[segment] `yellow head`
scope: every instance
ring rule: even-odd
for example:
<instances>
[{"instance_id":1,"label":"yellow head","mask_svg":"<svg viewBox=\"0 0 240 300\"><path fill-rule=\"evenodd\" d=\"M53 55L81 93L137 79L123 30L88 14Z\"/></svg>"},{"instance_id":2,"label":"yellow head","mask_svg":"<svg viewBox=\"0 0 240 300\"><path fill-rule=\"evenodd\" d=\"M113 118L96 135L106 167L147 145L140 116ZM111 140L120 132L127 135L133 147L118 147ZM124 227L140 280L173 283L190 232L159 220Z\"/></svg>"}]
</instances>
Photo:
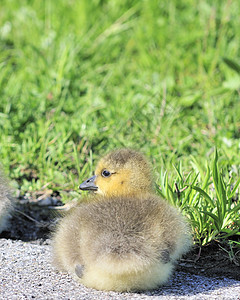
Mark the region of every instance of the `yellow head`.
<instances>
[{"instance_id":1,"label":"yellow head","mask_svg":"<svg viewBox=\"0 0 240 300\"><path fill-rule=\"evenodd\" d=\"M78 187L83 190L92 190L98 193L108 197L113 196L121 196L143 194L141 193L151 192L153 188L152 185L152 172L150 167L147 161L142 154L136 151L128 149L121 149L110 153L101 159L98 164L96 168L95 175L87 180Z\"/></svg>"}]
</instances>

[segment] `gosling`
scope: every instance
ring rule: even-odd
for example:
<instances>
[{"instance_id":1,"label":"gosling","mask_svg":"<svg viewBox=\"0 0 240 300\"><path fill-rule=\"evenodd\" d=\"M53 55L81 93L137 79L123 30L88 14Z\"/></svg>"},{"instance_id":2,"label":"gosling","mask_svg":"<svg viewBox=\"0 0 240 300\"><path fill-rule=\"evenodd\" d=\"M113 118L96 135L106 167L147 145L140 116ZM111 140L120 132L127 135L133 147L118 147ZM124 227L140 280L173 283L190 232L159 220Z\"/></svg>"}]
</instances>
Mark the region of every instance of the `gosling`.
<instances>
[{"instance_id":1,"label":"gosling","mask_svg":"<svg viewBox=\"0 0 240 300\"><path fill-rule=\"evenodd\" d=\"M173 270L175 261L191 247L191 236L189 226L177 209L169 205L169 203L154 194L153 187L152 172L148 162L141 154L133 150L121 149L110 153L101 159L96 168L95 175L81 184L79 188L83 190L95 191L95 195L89 197L88 202L79 206L62 219L53 237L53 254L55 266L60 270L66 271L86 286L100 290L125 291L138 291L154 289L167 282Z\"/></svg>"},{"instance_id":2,"label":"gosling","mask_svg":"<svg viewBox=\"0 0 240 300\"><path fill-rule=\"evenodd\" d=\"M13 207L13 199L10 194L10 190L8 186L7 182L4 175L2 171L0 169L0 233L7 229L9 225L9 221Z\"/></svg>"}]
</instances>

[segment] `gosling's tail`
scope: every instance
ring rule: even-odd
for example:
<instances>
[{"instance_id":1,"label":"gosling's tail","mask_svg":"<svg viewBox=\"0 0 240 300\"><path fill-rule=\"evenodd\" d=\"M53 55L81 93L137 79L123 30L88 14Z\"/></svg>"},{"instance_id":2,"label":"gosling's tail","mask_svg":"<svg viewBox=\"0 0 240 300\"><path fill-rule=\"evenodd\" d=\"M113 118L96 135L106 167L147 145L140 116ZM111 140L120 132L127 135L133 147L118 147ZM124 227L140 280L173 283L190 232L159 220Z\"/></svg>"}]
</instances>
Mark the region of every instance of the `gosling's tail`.
<instances>
[{"instance_id":1,"label":"gosling's tail","mask_svg":"<svg viewBox=\"0 0 240 300\"><path fill-rule=\"evenodd\" d=\"M130 291L153 289L167 281L172 271L173 265L167 252L162 252L163 256L159 255L157 249L147 249L143 247L137 248L132 247L131 251L125 252L126 246L119 243L117 248L112 246L102 255L98 256L94 262L86 264L86 267L83 273L82 282L88 286L101 290Z\"/></svg>"},{"instance_id":2,"label":"gosling's tail","mask_svg":"<svg viewBox=\"0 0 240 300\"><path fill-rule=\"evenodd\" d=\"M156 288L161 285L165 283L168 279L171 273L173 268L173 264L171 262L165 263L158 261L152 264L149 260L144 262L135 257L124 259L126 260L115 261L110 258L104 260L100 262L96 265L90 265L88 268L84 269L82 280L83 283L88 286L100 290L110 290L122 292L125 291L133 291L150 290Z\"/></svg>"}]
</instances>

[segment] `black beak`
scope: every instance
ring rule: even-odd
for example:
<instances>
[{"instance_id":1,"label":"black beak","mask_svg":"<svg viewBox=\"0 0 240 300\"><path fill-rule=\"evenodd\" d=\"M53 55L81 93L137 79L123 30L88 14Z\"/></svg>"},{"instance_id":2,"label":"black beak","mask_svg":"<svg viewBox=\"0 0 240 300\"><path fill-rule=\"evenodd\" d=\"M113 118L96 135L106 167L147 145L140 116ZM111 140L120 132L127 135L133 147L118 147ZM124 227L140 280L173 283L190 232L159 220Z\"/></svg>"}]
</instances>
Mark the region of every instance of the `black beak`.
<instances>
[{"instance_id":1,"label":"black beak","mask_svg":"<svg viewBox=\"0 0 240 300\"><path fill-rule=\"evenodd\" d=\"M93 191L97 191L98 187L96 186L94 182L97 176L95 175L85 181L81 184L80 184L79 188L80 190Z\"/></svg>"}]
</instances>

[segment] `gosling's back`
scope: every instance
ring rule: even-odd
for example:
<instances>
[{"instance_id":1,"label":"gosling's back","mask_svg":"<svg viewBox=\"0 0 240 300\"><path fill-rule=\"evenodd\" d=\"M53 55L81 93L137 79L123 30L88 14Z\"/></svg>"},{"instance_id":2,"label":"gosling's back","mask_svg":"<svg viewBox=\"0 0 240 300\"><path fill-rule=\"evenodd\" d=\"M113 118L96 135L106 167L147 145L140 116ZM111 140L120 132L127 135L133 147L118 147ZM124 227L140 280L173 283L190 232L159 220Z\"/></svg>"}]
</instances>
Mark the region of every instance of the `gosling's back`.
<instances>
[{"instance_id":1,"label":"gosling's back","mask_svg":"<svg viewBox=\"0 0 240 300\"><path fill-rule=\"evenodd\" d=\"M176 244L181 240L186 242L186 237L188 237L188 231L181 215L165 201L156 196L147 194L137 198L117 197L99 200L87 205L81 207L76 214L81 215L81 220L78 228L83 232L85 228L88 232L85 243L89 243L91 250L87 247L82 247L88 249L87 254L89 258L92 251L95 260L96 252L98 256L110 255L120 260L131 254L137 255L147 258L149 250L153 254L155 251L155 255L151 255L151 259L166 259L166 254L165 249L171 249L169 256L177 257L176 248ZM187 234L183 240L184 234Z\"/></svg>"}]
</instances>

